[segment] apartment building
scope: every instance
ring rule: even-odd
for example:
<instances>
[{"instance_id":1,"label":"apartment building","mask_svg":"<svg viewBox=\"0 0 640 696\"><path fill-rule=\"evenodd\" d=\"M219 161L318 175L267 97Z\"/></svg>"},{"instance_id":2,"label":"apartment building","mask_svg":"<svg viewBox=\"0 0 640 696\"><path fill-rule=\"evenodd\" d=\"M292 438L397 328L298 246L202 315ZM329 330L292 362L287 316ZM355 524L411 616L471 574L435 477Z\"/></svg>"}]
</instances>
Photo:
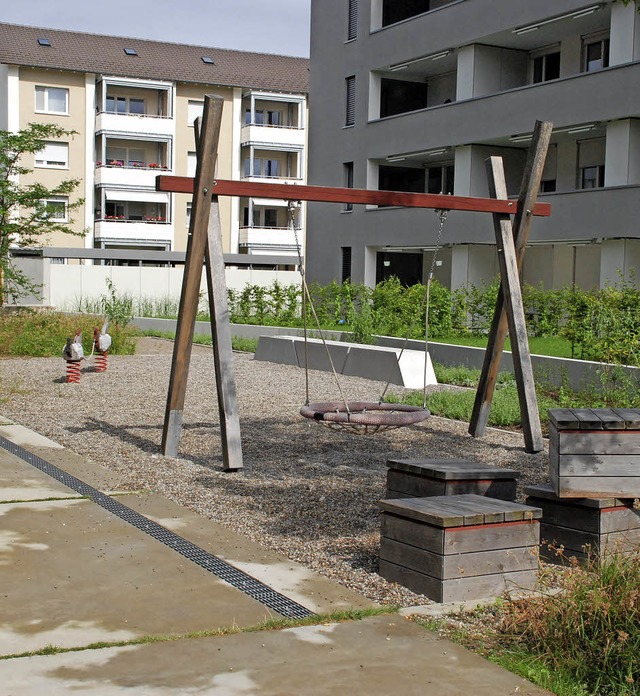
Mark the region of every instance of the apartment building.
<instances>
[{"instance_id":1,"label":"apartment building","mask_svg":"<svg viewBox=\"0 0 640 696\"><path fill-rule=\"evenodd\" d=\"M312 0L310 95L313 101L310 124L309 181L313 184L487 197L486 158L495 154L503 157L509 195L517 196L535 120L551 121L554 128L543 177L540 199L553 205L550 219L535 218L522 274L526 282L557 288L573 284L590 289L618 281L620 273L639 283L633 272L640 261L640 18L632 3L571 0ZM426 278L439 231L435 214L427 210L315 204L309 207L307 241L308 277L320 281L351 279L371 285L393 274L408 282ZM451 211L445 223L435 276L451 288L491 281L498 272L491 215Z\"/></svg>"},{"instance_id":2,"label":"apartment building","mask_svg":"<svg viewBox=\"0 0 640 696\"><path fill-rule=\"evenodd\" d=\"M26 179L50 186L63 179L77 178L83 181L76 194L85 201L73 224L80 237L64 235L47 241L51 246L182 251L186 246L191 197L154 191L157 173L193 176L195 172L194 120L202 114L205 94L216 94L224 99L217 171L219 178L304 183L306 174L308 60L300 58L4 24L0 24L0 128L16 132L31 122L53 123L76 133L65 140L46 143L44 149L24 165L34 170ZM256 198L220 198L224 252L287 256L297 260L296 234L287 227L286 202ZM304 239L303 214L296 221L298 240ZM55 201L62 219L66 216L66 200Z\"/></svg>"}]
</instances>

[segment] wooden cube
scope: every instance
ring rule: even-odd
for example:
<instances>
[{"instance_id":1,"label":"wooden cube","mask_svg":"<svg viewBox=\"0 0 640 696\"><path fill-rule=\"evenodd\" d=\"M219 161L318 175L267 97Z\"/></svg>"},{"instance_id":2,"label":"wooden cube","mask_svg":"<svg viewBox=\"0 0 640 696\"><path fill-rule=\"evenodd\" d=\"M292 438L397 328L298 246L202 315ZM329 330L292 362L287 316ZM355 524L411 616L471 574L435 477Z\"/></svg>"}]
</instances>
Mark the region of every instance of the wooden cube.
<instances>
[{"instance_id":1,"label":"wooden cube","mask_svg":"<svg viewBox=\"0 0 640 696\"><path fill-rule=\"evenodd\" d=\"M640 409L550 409L549 414L549 475L556 495L562 498L631 498L640 496Z\"/></svg>"},{"instance_id":2,"label":"wooden cube","mask_svg":"<svg viewBox=\"0 0 640 696\"><path fill-rule=\"evenodd\" d=\"M381 523L380 573L387 580L398 583L417 593L439 602L452 602L497 597L508 590L533 590L537 582L540 509L474 494L458 495L421 498L388 499L379 502L382 510Z\"/></svg>"},{"instance_id":3,"label":"wooden cube","mask_svg":"<svg viewBox=\"0 0 640 696\"><path fill-rule=\"evenodd\" d=\"M540 508L542 512L540 531L541 543L541 556L549 562L562 564L574 556L583 563L590 555L596 559L602 557L612 551L628 552L640 549L640 509L635 509L633 499L558 498L550 484L526 487L525 491L527 504ZM559 554L554 550L561 546L563 551Z\"/></svg>"},{"instance_id":4,"label":"wooden cube","mask_svg":"<svg viewBox=\"0 0 640 696\"><path fill-rule=\"evenodd\" d=\"M483 463L457 459L389 459L388 464L386 498L418 497L469 494L475 494L512 501L516 498L517 479L521 473L515 470L488 466Z\"/></svg>"}]
</instances>

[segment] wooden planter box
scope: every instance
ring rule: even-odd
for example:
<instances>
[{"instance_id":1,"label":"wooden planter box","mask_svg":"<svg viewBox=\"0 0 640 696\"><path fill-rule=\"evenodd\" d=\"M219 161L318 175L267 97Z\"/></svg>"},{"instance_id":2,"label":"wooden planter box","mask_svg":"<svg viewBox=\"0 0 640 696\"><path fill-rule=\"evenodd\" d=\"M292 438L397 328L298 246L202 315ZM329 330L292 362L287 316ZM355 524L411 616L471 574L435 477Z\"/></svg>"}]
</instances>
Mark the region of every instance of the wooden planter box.
<instances>
[{"instance_id":1,"label":"wooden planter box","mask_svg":"<svg viewBox=\"0 0 640 696\"><path fill-rule=\"evenodd\" d=\"M561 498L631 498L640 496L640 409L550 409L549 414L549 476L556 495Z\"/></svg>"},{"instance_id":2,"label":"wooden planter box","mask_svg":"<svg viewBox=\"0 0 640 696\"><path fill-rule=\"evenodd\" d=\"M559 498L549 484L525 487L527 504L542 509L542 516L540 528L541 548L541 556L552 563L562 564L574 555L580 561L586 561L590 552L594 560L612 551L628 552L640 549L640 509L634 509L633 500L627 499ZM563 553L559 555L554 550L560 546L564 547Z\"/></svg>"},{"instance_id":3,"label":"wooden planter box","mask_svg":"<svg viewBox=\"0 0 640 696\"><path fill-rule=\"evenodd\" d=\"M382 509L381 524L380 573L387 580L398 583L437 602L451 602L496 597L508 590L533 590L537 580L540 509L472 494L467 495L384 500L379 503Z\"/></svg>"},{"instance_id":4,"label":"wooden planter box","mask_svg":"<svg viewBox=\"0 0 640 696\"><path fill-rule=\"evenodd\" d=\"M517 479L521 473L514 470L492 467L478 462L454 459L422 459L418 460L390 459L388 463L386 499L410 497L445 496L468 494L475 494L512 501L516 498Z\"/></svg>"}]
</instances>

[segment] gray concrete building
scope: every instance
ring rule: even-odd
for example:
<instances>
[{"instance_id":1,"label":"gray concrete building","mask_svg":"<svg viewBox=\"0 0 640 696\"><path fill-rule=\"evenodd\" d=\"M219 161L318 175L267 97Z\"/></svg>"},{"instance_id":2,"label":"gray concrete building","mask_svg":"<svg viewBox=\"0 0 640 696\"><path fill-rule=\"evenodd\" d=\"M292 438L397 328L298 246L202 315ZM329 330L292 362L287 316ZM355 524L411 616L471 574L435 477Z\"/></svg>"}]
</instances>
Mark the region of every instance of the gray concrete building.
<instances>
[{"instance_id":1,"label":"gray concrete building","mask_svg":"<svg viewBox=\"0 0 640 696\"><path fill-rule=\"evenodd\" d=\"M620 272L633 279L640 255L640 18L635 7L618 1L532 0L312 0L310 103L309 184L478 196L489 195L484 161L491 155L503 156L509 194L517 195L535 120L552 121L554 129L543 177L540 199L552 204L552 216L534 220L523 272L523 281L555 288L575 284L589 289L618 281ZM372 285L394 273L407 283L426 278L437 237L437 219L432 211L355 205L311 204L308 212L307 249L309 279L324 282L349 278ZM436 277L451 288L491 281L498 272L491 215L451 211L445 226Z\"/></svg>"}]
</instances>

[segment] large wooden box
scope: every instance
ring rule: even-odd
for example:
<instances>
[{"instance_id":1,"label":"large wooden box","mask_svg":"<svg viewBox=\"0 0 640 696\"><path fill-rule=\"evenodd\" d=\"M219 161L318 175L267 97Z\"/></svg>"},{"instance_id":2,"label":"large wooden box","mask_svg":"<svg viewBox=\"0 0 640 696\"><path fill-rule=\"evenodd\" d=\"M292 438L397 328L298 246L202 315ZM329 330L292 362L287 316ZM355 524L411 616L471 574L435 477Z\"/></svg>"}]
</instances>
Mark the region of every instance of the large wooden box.
<instances>
[{"instance_id":1,"label":"large wooden box","mask_svg":"<svg viewBox=\"0 0 640 696\"><path fill-rule=\"evenodd\" d=\"M481 463L467 460L453 459L391 459L386 461L388 469L386 498L418 497L475 494L506 500L514 501L516 497L517 479L520 475L518 471L494 467Z\"/></svg>"},{"instance_id":2,"label":"large wooden box","mask_svg":"<svg viewBox=\"0 0 640 696\"><path fill-rule=\"evenodd\" d=\"M509 590L533 590L537 582L540 509L472 494L456 496L440 496L425 498L388 499L379 502L382 510L381 523L380 573L387 580L398 583L437 602L452 602L497 597Z\"/></svg>"},{"instance_id":3,"label":"large wooden box","mask_svg":"<svg viewBox=\"0 0 640 696\"><path fill-rule=\"evenodd\" d=\"M590 556L595 560L615 550L624 553L640 549L640 509L635 509L633 499L603 498L599 499L587 498L559 498L549 484L525 487L526 504L542 509L540 529L541 546L540 554L547 561L558 564L564 564L573 557L583 562Z\"/></svg>"},{"instance_id":4,"label":"large wooden box","mask_svg":"<svg viewBox=\"0 0 640 696\"><path fill-rule=\"evenodd\" d=\"M640 409L550 409L549 414L549 474L556 496L563 498L631 498L640 496Z\"/></svg>"}]
</instances>

